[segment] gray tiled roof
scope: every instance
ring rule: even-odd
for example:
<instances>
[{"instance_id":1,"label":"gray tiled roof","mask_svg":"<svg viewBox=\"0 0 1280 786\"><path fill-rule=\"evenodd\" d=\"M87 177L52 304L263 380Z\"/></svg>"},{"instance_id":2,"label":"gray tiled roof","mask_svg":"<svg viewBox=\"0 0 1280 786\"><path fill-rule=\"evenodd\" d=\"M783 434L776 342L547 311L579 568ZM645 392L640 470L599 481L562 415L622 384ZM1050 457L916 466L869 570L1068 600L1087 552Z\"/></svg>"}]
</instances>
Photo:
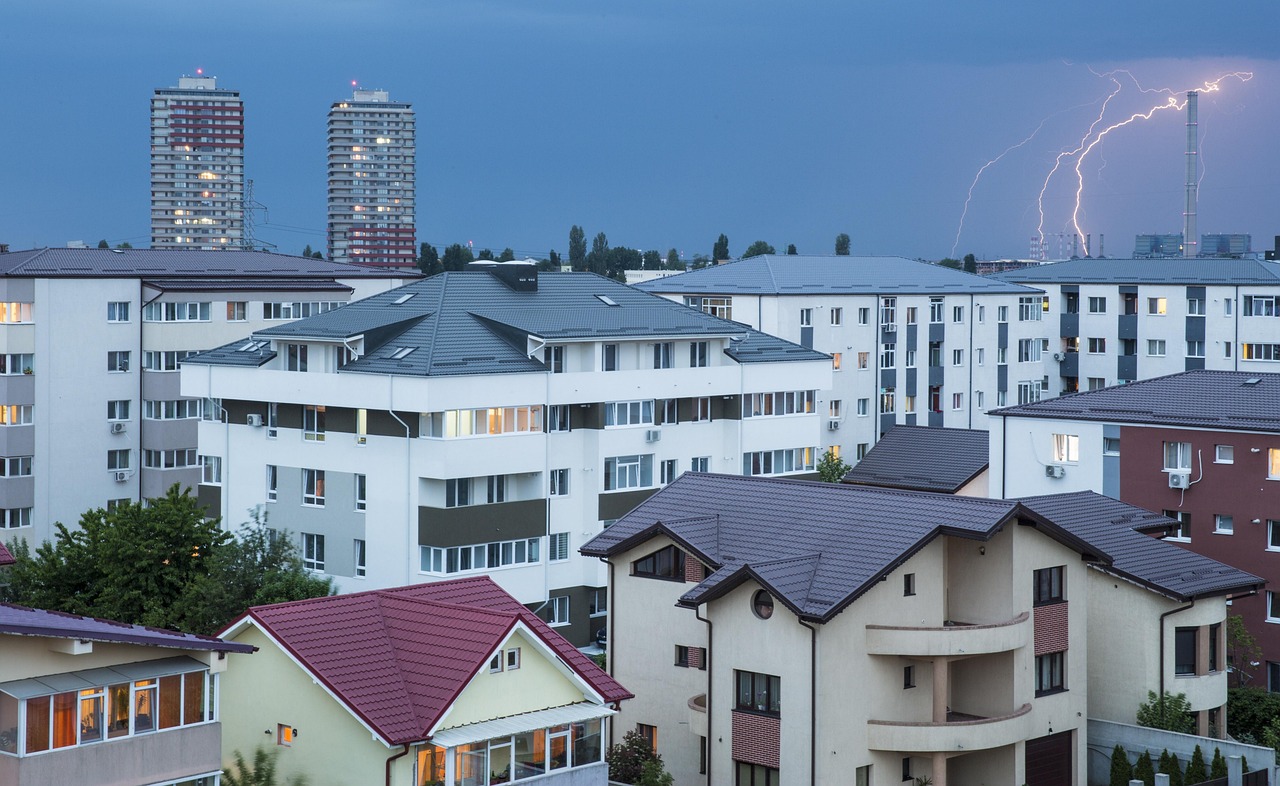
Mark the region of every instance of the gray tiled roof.
<instances>
[{"instance_id":1,"label":"gray tiled roof","mask_svg":"<svg viewBox=\"0 0 1280 786\"><path fill-rule=\"evenodd\" d=\"M158 290L179 292L186 291L201 292L205 291L306 292L318 292L350 294L353 289L330 278L291 278L285 277L265 279L259 278L224 277L192 277L188 278L145 278L143 283Z\"/></svg>"},{"instance_id":2,"label":"gray tiled roof","mask_svg":"<svg viewBox=\"0 0 1280 786\"><path fill-rule=\"evenodd\" d=\"M225 641L214 637L191 634L53 611L34 609L17 605L0 603L0 634L62 638L107 642L139 644L161 647L206 651L252 652L255 648L248 645Z\"/></svg>"},{"instance_id":3,"label":"gray tiled roof","mask_svg":"<svg viewBox=\"0 0 1280 786\"><path fill-rule=\"evenodd\" d=\"M32 278L66 277L163 278L210 277L268 278L290 277L367 278L410 278L417 275L416 271L387 270L259 251L219 251L148 249L44 248L0 254L0 276Z\"/></svg>"},{"instance_id":4,"label":"gray tiled roof","mask_svg":"<svg viewBox=\"0 0 1280 786\"><path fill-rule=\"evenodd\" d=\"M1232 371L1194 370L1092 391L1080 392L1038 402L994 410L988 414L994 415L1145 424L1225 430L1280 432L1280 375Z\"/></svg>"},{"instance_id":5,"label":"gray tiled roof","mask_svg":"<svg viewBox=\"0 0 1280 786\"><path fill-rule=\"evenodd\" d=\"M712 567L707 579L684 595L681 603L698 604L719 596L750 576L768 586L781 601L805 618L827 621L940 533L986 541L1015 519L1036 524L1048 534L1093 557L1107 560L1107 556L1013 501L858 486L688 472L644 502L581 548L583 555L605 556L629 549L657 534L668 534Z\"/></svg>"},{"instance_id":6,"label":"gray tiled roof","mask_svg":"<svg viewBox=\"0 0 1280 786\"><path fill-rule=\"evenodd\" d=\"M1175 284L1201 285L1216 284L1238 285L1253 284L1280 285L1280 264L1249 259L1206 258L1202 259L1173 258L1169 259L1088 259L1069 260L994 274L991 278L1009 282L1032 284Z\"/></svg>"},{"instance_id":7,"label":"gray tiled roof","mask_svg":"<svg viewBox=\"0 0 1280 786\"><path fill-rule=\"evenodd\" d=\"M885 434L857 465L844 477L844 482L864 485L892 487L912 490L954 493L988 467L989 433L983 430L898 425Z\"/></svg>"},{"instance_id":8,"label":"gray tiled roof","mask_svg":"<svg viewBox=\"0 0 1280 786\"><path fill-rule=\"evenodd\" d=\"M781 295L825 294L959 294L1032 293L1037 291L1024 286L901 257L764 255L643 282L637 287L650 292L680 294L758 294Z\"/></svg>"},{"instance_id":9,"label":"gray tiled roof","mask_svg":"<svg viewBox=\"0 0 1280 786\"><path fill-rule=\"evenodd\" d=\"M733 340L726 354L741 363L828 360L829 356L712 316L600 276L582 273L540 273L536 292L515 291L486 270L443 273L316 316L255 333L262 338L300 337L339 340L365 334L367 354L343 367L343 372L429 376L448 376L513 372L545 372L544 364L526 355L526 337L533 336L550 341L613 337L628 339L674 336L728 336ZM242 363L244 358L231 355L234 344L189 358L184 363ZM414 351L397 360L390 356L403 347ZM609 306L600 296L617 303ZM413 295L399 305L394 301Z\"/></svg>"},{"instance_id":10,"label":"gray tiled roof","mask_svg":"<svg viewBox=\"0 0 1280 786\"><path fill-rule=\"evenodd\" d=\"M1258 589L1265 583L1264 579L1165 541L1156 539L1138 530L1173 527L1177 523L1164 516L1091 492L1077 492L1019 499L1027 507L1102 549L1112 557L1111 565L1095 567L1136 582L1181 601L1196 597L1221 595Z\"/></svg>"}]
</instances>

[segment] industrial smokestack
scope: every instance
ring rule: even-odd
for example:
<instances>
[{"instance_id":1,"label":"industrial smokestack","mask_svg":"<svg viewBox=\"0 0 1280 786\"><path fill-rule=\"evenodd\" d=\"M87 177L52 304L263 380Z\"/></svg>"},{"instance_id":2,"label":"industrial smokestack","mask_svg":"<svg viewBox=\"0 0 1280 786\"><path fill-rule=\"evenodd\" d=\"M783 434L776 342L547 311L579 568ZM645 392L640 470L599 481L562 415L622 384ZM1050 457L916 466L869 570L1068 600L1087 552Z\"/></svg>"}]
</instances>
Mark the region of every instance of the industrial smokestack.
<instances>
[{"instance_id":1,"label":"industrial smokestack","mask_svg":"<svg viewBox=\"0 0 1280 786\"><path fill-rule=\"evenodd\" d=\"M1198 242L1196 213L1197 209L1198 149L1198 93L1190 90L1187 94L1186 107L1187 116L1186 185L1186 203L1184 213L1183 244L1184 257L1193 258L1197 256Z\"/></svg>"}]
</instances>

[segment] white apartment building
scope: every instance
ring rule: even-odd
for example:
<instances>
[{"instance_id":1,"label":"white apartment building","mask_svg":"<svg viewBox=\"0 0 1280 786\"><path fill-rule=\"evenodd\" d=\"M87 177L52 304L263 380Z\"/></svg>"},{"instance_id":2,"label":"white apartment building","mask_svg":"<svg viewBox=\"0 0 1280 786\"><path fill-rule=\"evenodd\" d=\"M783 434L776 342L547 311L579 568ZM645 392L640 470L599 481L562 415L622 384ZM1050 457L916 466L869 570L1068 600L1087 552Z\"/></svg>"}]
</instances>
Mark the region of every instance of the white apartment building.
<instances>
[{"instance_id":1,"label":"white apartment building","mask_svg":"<svg viewBox=\"0 0 1280 786\"><path fill-rule=\"evenodd\" d=\"M415 119L411 104L391 101L387 91L356 89L351 99L333 103L328 120L328 244L330 260L386 267L414 267L416 260L415 229L415 190L416 152Z\"/></svg>"},{"instance_id":2,"label":"white apartment building","mask_svg":"<svg viewBox=\"0 0 1280 786\"><path fill-rule=\"evenodd\" d=\"M151 100L151 247L156 248L236 249L244 247L244 107L238 91L217 88L215 76L181 77L177 86L156 89Z\"/></svg>"},{"instance_id":3,"label":"white apartment building","mask_svg":"<svg viewBox=\"0 0 1280 786\"><path fill-rule=\"evenodd\" d=\"M1088 390L1195 369L1272 372L1280 366L1280 264L1249 259L1077 259L997 274L994 278L1040 288L1048 294L1043 326L1049 349L1044 355L1044 397ZM1030 402L1012 399L1009 404Z\"/></svg>"},{"instance_id":4,"label":"white apartment building","mask_svg":"<svg viewBox=\"0 0 1280 786\"><path fill-rule=\"evenodd\" d=\"M823 420L816 410L815 392L831 385L830 357L590 274L538 274L535 266L509 262L444 273L294 324L256 330L242 340L187 360L182 371L182 394L211 400L226 419L200 423L200 448L211 463L200 494L230 522L254 507L266 510L270 526L293 533L308 568L332 576L342 591L382 588L485 572L579 645L603 625L607 608L603 567L577 554L582 543L686 470L814 477Z\"/></svg>"},{"instance_id":5,"label":"white apartment building","mask_svg":"<svg viewBox=\"0 0 1280 786\"><path fill-rule=\"evenodd\" d=\"M824 421L823 449L833 448L852 464L896 424L985 429L987 410L1037 397L1043 374L1044 325L1041 290L899 257L799 256L766 255L641 283L638 287L704 311L832 355L834 370L832 388L819 392L819 409Z\"/></svg>"},{"instance_id":6,"label":"white apartment building","mask_svg":"<svg viewBox=\"0 0 1280 786\"><path fill-rule=\"evenodd\" d=\"M24 539L33 545L52 538L54 521L74 527L84 512L118 502L160 496L173 484L195 488L201 476L196 425L202 416L214 417L201 400L181 396L177 369L186 355L219 345L257 329L318 312L391 288L412 278L356 266L257 252L231 251L220 253L181 250L37 249L0 255L0 540Z\"/></svg>"}]
</instances>

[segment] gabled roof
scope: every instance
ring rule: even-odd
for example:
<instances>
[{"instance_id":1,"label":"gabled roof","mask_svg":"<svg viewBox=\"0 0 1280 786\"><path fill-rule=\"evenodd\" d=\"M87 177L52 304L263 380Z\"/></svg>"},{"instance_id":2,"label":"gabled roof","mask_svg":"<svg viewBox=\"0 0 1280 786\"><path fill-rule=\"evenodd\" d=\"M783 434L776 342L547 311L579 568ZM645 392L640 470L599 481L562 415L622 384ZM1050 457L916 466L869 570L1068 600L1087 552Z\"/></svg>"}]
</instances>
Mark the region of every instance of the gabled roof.
<instances>
[{"instance_id":1,"label":"gabled roof","mask_svg":"<svg viewBox=\"0 0 1280 786\"><path fill-rule=\"evenodd\" d=\"M1001 281L1031 284L1137 284L1240 285L1255 284L1280 285L1280 264L1249 259L1205 258L1192 259L1180 258L1146 259L1081 258L1001 272L990 277Z\"/></svg>"},{"instance_id":2,"label":"gabled roof","mask_svg":"<svg viewBox=\"0 0 1280 786\"><path fill-rule=\"evenodd\" d=\"M916 260L890 256L840 256L763 255L639 283L636 287L650 292L677 294L747 294L770 295L849 294L903 295L908 294L1038 294L1037 290L1007 281L984 277Z\"/></svg>"},{"instance_id":3,"label":"gabled roof","mask_svg":"<svg viewBox=\"0 0 1280 786\"><path fill-rule=\"evenodd\" d=\"M1092 391L1079 392L1041 401L990 411L991 415L1109 422L1225 430L1280 432L1280 375L1232 371L1193 370Z\"/></svg>"},{"instance_id":4,"label":"gabled roof","mask_svg":"<svg viewBox=\"0 0 1280 786\"><path fill-rule=\"evenodd\" d=\"M845 483L947 493L954 493L988 467L989 435L987 431L950 428L898 425L887 432L844 478Z\"/></svg>"},{"instance_id":5,"label":"gabled roof","mask_svg":"<svg viewBox=\"0 0 1280 786\"><path fill-rule=\"evenodd\" d=\"M221 251L149 249L42 248L0 254L0 277L45 278L134 277L163 279L184 278L317 278L413 278L419 274L415 271L393 271L317 259L257 251Z\"/></svg>"},{"instance_id":6,"label":"gabled roof","mask_svg":"<svg viewBox=\"0 0 1280 786\"><path fill-rule=\"evenodd\" d=\"M633 695L486 576L254 607L223 633L232 636L250 621L264 630L372 730L392 745L424 741L471 679L512 631L521 627L543 642L607 703L629 698Z\"/></svg>"},{"instance_id":7,"label":"gabled roof","mask_svg":"<svg viewBox=\"0 0 1280 786\"><path fill-rule=\"evenodd\" d=\"M0 543L0 566L4 566L14 564L15 560L9 552L3 543Z\"/></svg>"},{"instance_id":8,"label":"gabled roof","mask_svg":"<svg viewBox=\"0 0 1280 786\"><path fill-rule=\"evenodd\" d=\"M254 647L227 641L214 637L191 634L53 611L35 609L12 604L0 604L0 634L49 637L115 643L123 643L189 650L229 652L252 652Z\"/></svg>"},{"instance_id":9,"label":"gabled roof","mask_svg":"<svg viewBox=\"0 0 1280 786\"><path fill-rule=\"evenodd\" d=\"M445 272L313 317L260 331L254 336L277 339L290 337L334 341L365 335L365 355L343 367L342 372L423 376L453 376L517 372L546 372L546 365L528 354L529 341L548 343L588 339L637 340L682 337L730 337L731 343L725 354L740 363L827 360L829 356L593 274L541 273L534 291L515 291L488 270ZM237 342L183 360L184 364L243 365L246 359L233 353L245 342ZM404 348L412 352L392 357Z\"/></svg>"},{"instance_id":10,"label":"gabled roof","mask_svg":"<svg viewBox=\"0 0 1280 786\"><path fill-rule=\"evenodd\" d=\"M1176 522L1164 516L1091 492L1086 491L1025 498L1019 501L1027 507L1102 549L1113 558L1109 565L1094 565L1099 569L1127 579L1180 601L1187 601L1193 598L1257 591L1266 583L1264 579L1165 541L1156 539L1142 532L1176 526Z\"/></svg>"},{"instance_id":11,"label":"gabled roof","mask_svg":"<svg viewBox=\"0 0 1280 786\"><path fill-rule=\"evenodd\" d=\"M1107 554L1016 502L894 489L687 472L584 545L580 551L587 556L608 556L626 551L660 534L669 536L710 569L708 577L681 597L682 605L699 605L727 593L749 578L760 582L800 617L825 623L940 534L988 541L1010 523L1030 524L1092 559L1109 561Z\"/></svg>"}]
</instances>

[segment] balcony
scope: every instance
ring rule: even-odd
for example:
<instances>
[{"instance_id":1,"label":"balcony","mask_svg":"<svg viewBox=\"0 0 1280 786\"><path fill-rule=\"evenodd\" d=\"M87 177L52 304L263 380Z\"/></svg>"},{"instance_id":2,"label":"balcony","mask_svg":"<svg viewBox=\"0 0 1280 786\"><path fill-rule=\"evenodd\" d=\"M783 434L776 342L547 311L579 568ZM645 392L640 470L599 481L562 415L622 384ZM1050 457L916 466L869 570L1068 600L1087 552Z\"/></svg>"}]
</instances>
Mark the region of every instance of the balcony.
<instances>
[{"instance_id":1,"label":"balcony","mask_svg":"<svg viewBox=\"0 0 1280 786\"><path fill-rule=\"evenodd\" d=\"M1033 629L1029 612L1022 613L1004 622L976 624L954 621L940 627L919 627L866 625L868 654L913 657L961 657L1011 651L1027 646L1031 642Z\"/></svg>"},{"instance_id":2,"label":"balcony","mask_svg":"<svg viewBox=\"0 0 1280 786\"><path fill-rule=\"evenodd\" d=\"M876 750L910 753L965 752L1003 747L1031 737L1033 733L1031 711L1031 704L1027 703L1009 714L996 717L980 717L949 711L945 722L912 722L873 720L868 721L868 748Z\"/></svg>"},{"instance_id":3,"label":"balcony","mask_svg":"<svg viewBox=\"0 0 1280 786\"><path fill-rule=\"evenodd\" d=\"M706 703L708 698L705 693L693 696L688 701L689 719L689 729L691 733L704 737L708 736L708 723Z\"/></svg>"}]
</instances>

